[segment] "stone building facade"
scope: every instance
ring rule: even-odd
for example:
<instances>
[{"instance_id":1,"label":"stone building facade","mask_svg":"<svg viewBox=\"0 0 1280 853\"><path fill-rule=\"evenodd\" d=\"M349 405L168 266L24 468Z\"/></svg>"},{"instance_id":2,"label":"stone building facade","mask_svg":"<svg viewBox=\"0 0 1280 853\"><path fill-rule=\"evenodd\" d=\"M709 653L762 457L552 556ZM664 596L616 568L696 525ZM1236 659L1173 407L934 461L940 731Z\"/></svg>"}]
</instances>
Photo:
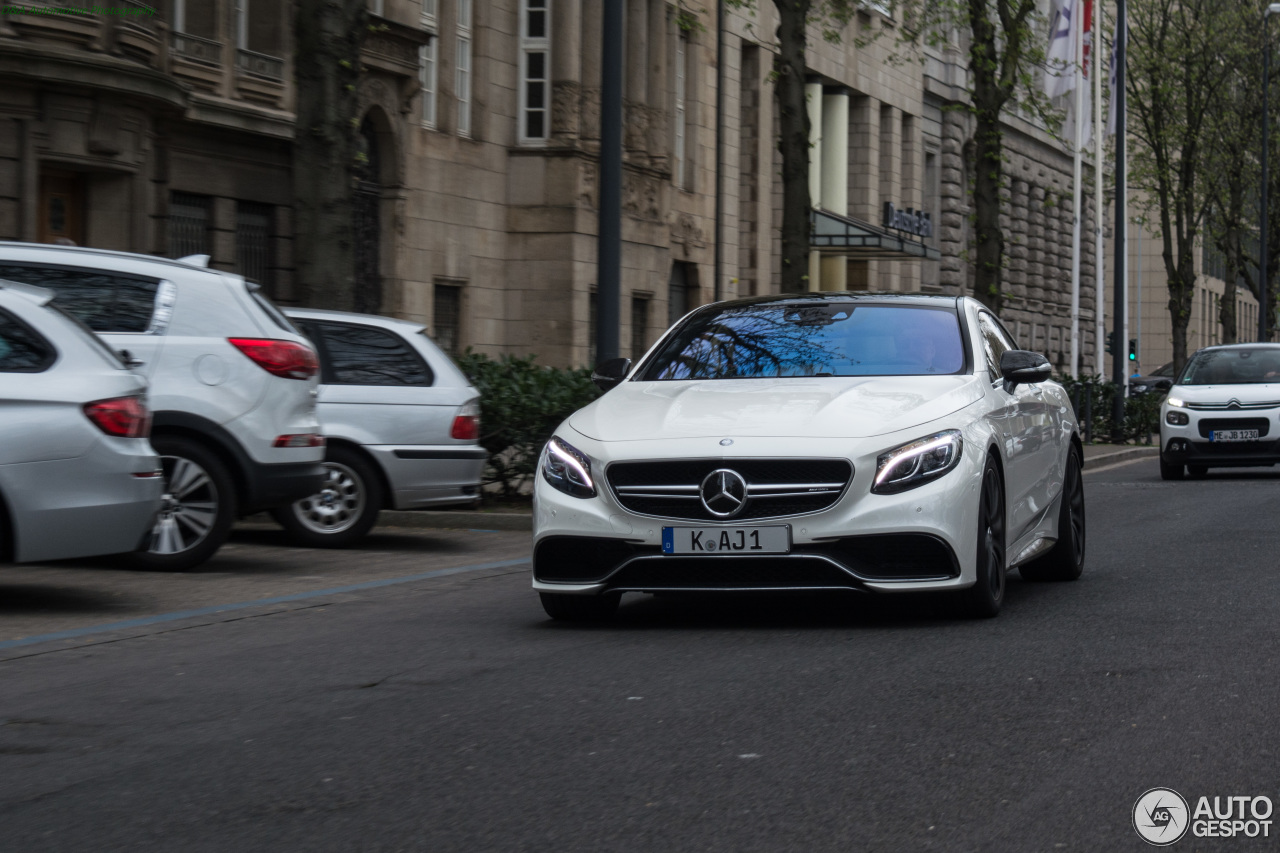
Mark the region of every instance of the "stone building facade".
<instances>
[{"instance_id":1,"label":"stone building facade","mask_svg":"<svg viewBox=\"0 0 1280 853\"><path fill-rule=\"evenodd\" d=\"M360 240L359 277L385 313L422 320L448 349L537 354L544 364L582 365L593 359L602 10L600 0L373 0L359 96L363 160L354 215ZM301 298L292 260L292 2L287 0L163 0L152 15L6 15L0 22L0 239L52 240L170 255L210 254L213 265L258 278L283 303ZM622 352L636 356L685 310L715 299L777 290L781 209L776 104L772 89L774 10L766 0L749 12L730 11L718 58L714 10L668 0L625 0ZM825 216L867 235L871 249L814 249L813 287L961 293L970 289L968 151L972 129L964 105L967 59L962 42L916 57L894 57L894 20L869 2L835 44L811 38L809 86L815 121L814 200ZM1056 141L1029 121L1008 119L1007 323L1024 345L1045 351L1064 370L1070 353L1071 160ZM1081 310L1081 366L1093 370L1092 205L1085 204ZM716 118L723 122L722 279L715 281ZM885 226L885 205L930 217L923 235ZM90 0L42 0L44 6L88 7ZM716 112L717 76L723 80L723 114ZM119 0L121 8L146 8L137 0Z\"/></svg>"}]
</instances>

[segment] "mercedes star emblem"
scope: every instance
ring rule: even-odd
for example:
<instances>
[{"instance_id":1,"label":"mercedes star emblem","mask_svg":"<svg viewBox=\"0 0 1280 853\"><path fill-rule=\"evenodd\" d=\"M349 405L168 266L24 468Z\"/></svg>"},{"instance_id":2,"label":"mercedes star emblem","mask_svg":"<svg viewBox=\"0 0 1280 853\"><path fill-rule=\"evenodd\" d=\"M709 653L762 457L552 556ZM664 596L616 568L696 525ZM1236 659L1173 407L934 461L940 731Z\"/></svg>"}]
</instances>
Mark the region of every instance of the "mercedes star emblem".
<instances>
[{"instance_id":1,"label":"mercedes star emblem","mask_svg":"<svg viewBox=\"0 0 1280 853\"><path fill-rule=\"evenodd\" d=\"M738 514L745 504L747 496L747 485L742 476L730 469L719 469L710 473L701 483L700 494L702 503L709 513L718 518L730 518Z\"/></svg>"}]
</instances>

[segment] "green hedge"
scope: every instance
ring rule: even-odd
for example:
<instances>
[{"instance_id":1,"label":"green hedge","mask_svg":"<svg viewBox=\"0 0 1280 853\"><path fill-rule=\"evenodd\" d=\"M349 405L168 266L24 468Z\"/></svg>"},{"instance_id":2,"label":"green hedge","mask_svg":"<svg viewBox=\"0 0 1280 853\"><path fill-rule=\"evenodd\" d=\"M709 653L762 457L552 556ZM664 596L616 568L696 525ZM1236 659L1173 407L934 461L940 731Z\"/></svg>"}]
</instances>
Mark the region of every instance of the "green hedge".
<instances>
[{"instance_id":1,"label":"green hedge","mask_svg":"<svg viewBox=\"0 0 1280 853\"><path fill-rule=\"evenodd\" d=\"M1073 402L1078 401L1077 417L1083 422L1086 410L1085 395L1092 388L1092 437L1095 442L1112 442L1113 424L1113 404L1116 388L1115 384L1096 376L1092 380L1055 377L1055 381L1063 385ZM1120 434L1123 441L1151 444L1153 434L1159 433L1159 413L1164 394L1155 392L1149 392L1145 394L1127 397L1124 402L1124 413Z\"/></svg>"},{"instance_id":2,"label":"green hedge","mask_svg":"<svg viewBox=\"0 0 1280 853\"><path fill-rule=\"evenodd\" d=\"M456 361L481 395L481 443L490 455L484 478L486 485L497 485L500 497L512 498L522 493L534 474L541 449L558 425L570 414L598 397L600 392L591 381L589 368L565 369L536 365L534 356L517 357L506 355L496 359L469 350Z\"/></svg>"}]
</instances>

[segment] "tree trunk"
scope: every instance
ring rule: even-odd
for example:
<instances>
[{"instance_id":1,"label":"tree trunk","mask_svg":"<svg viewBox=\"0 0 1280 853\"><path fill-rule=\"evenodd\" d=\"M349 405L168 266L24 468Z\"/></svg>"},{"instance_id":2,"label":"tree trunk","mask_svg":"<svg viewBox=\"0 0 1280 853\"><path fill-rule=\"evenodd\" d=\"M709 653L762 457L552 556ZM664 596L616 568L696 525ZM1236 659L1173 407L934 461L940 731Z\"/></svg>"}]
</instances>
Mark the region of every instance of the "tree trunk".
<instances>
[{"instance_id":1,"label":"tree trunk","mask_svg":"<svg viewBox=\"0 0 1280 853\"><path fill-rule=\"evenodd\" d=\"M777 75L775 87L780 119L779 149L782 159L783 205L781 237L782 246L780 287L783 293L801 293L809 290L810 217L811 207L809 188L810 127L805 91L806 26L811 0L774 0L779 16L779 53L775 67Z\"/></svg>"},{"instance_id":2,"label":"tree trunk","mask_svg":"<svg viewBox=\"0 0 1280 853\"><path fill-rule=\"evenodd\" d=\"M1000 189L1003 178L1003 135L1000 120L1001 109L1008 96L1000 85L996 29L988 17L985 0L969 0L969 17L973 40L970 49L970 67L973 74L973 95L976 123L973 174L975 265L974 296L998 314L1002 304L1002 280L1004 243L1000 220Z\"/></svg>"},{"instance_id":3,"label":"tree trunk","mask_svg":"<svg viewBox=\"0 0 1280 853\"><path fill-rule=\"evenodd\" d=\"M354 306L355 257L353 227L353 176L358 128L357 88L360 65L360 50L367 19L365 0L299 0L296 20L296 49L295 60L297 110L294 167L294 250L298 292L307 306L351 310Z\"/></svg>"}]
</instances>

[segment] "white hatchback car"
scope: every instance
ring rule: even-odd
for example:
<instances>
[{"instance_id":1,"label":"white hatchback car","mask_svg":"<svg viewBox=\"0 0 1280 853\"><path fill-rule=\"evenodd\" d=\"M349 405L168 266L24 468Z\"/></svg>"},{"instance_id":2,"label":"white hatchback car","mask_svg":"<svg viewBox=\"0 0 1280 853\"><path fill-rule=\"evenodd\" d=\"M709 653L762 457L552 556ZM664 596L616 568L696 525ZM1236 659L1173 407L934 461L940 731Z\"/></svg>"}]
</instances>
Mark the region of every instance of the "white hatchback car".
<instances>
[{"instance_id":1,"label":"white hatchback car","mask_svg":"<svg viewBox=\"0 0 1280 853\"><path fill-rule=\"evenodd\" d=\"M421 323L356 313L292 308L285 312L311 339L319 352L322 374L318 406L328 445L326 457L327 480L318 491L272 514L302 544L325 547L344 547L363 537L373 526L381 509L412 510L476 502L487 453L479 444L479 394L459 368L427 335Z\"/></svg>"},{"instance_id":2,"label":"white hatchback car","mask_svg":"<svg viewBox=\"0 0 1280 853\"><path fill-rule=\"evenodd\" d=\"M144 546L161 504L163 488L159 459L147 441L150 417L146 401L146 380L132 373L121 358L70 317L49 305L53 292L0 280L0 469L0 560L28 562L130 552Z\"/></svg>"},{"instance_id":3,"label":"white hatchback car","mask_svg":"<svg viewBox=\"0 0 1280 853\"><path fill-rule=\"evenodd\" d=\"M1192 355L1162 404L1160 421L1161 473L1164 480L1181 480L1188 471L1194 477L1203 477L1210 467L1274 466L1280 459L1280 344L1253 343L1217 346L1201 349Z\"/></svg>"},{"instance_id":4,"label":"white hatchback car","mask_svg":"<svg viewBox=\"0 0 1280 853\"><path fill-rule=\"evenodd\" d=\"M1006 570L1018 567L1029 580L1072 580L1082 571L1085 547L1085 513L1079 428L1064 389L1049 380L1050 365L1042 355L1020 350L996 317L971 298L890 294L827 293L747 299L704 306L675 325L634 368L624 359L600 365L597 382L613 389L563 422L543 452L535 488L533 583L549 616L567 620L611 616L623 592L853 590L882 593L954 591L970 615L994 616L1003 604Z\"/></svg>"},{"instance_id":5,"label":"white hatchback car","mask_svg":"<svg viewBox=\"0 0 1280 853\"><path fill-rule=\"evenodd\" d=\"M147 568L184 571L203 562L223 544L236 516L287 504L318 489L323 477L324 440L316 414L317 359L309 343L253 285L236 275L203 268L205 258L184 262L128 253L58 246L0 242L0 278L46 287L55 292L54 304L84 323L117 350L127 350L149 382L153 416L151 443L162 458L166 489L164 503L146 548L134 557Z\"/></svg>"}]
</instances>

